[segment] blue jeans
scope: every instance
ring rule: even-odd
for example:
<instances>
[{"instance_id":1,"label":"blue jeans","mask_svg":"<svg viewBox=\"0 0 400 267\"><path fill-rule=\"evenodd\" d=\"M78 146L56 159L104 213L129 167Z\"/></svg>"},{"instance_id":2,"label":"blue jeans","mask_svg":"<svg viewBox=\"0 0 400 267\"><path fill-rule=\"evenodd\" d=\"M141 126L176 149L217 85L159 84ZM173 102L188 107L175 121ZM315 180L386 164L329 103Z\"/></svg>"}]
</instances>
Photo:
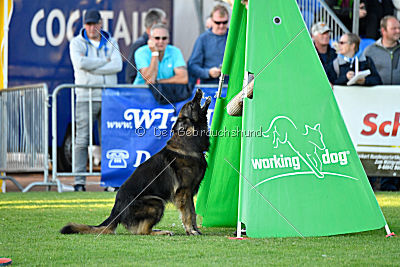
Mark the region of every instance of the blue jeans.
<instances>
[{"instance_id":1,"label":"blue jeans","mask_svg":"<svg viewBox=\"0 0 400 267\"><path fill-rule=\"evenodd\" d=\"M88 157L89 135L89 102L76 102L76 109L75 113L76 125L75 154L75 162L74 166L75 168L75 172L86 172L87 163ZM100 124L101 120L101 102L93 101L92 104L92 112L93 124L97 119L99 128L99 136L101 136L101 128ZM79 184L84 185L86 182L86 176L75 176L75 185Z\"/></svg>"}]
</instances>

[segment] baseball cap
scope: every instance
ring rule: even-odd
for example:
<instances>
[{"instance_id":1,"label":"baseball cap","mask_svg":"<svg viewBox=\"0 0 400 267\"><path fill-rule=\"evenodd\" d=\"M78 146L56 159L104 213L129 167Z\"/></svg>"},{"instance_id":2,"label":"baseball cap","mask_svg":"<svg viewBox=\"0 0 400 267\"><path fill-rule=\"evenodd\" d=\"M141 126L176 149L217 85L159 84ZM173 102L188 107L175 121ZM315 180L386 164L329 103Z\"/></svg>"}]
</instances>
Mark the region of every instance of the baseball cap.
<instances>
[{"instance_id":1,"label":"baseball cap","mask_svg":"<svg viewBox=\"0 0 400 267\"><path fill-rule=\"evenodd\" d=\"M91 23L97 23L101 20L101 16L99 12L99 11L91 9L93 10L87 10L84 16L84 24Z\"/></svg>"},{"instance_id":2,"label":"baseball cap","mask_svg":"<svg viewBox=\"0 0 400 267\"><path fill-rule=\"evenodd\" d=\"M311 29L311 31L312 35L318 34L316 33L322 34L328 31L330 31L330 29L326 23L322 22L317 22L319 23L314 24Z\"/></svg>"}]
</instances>

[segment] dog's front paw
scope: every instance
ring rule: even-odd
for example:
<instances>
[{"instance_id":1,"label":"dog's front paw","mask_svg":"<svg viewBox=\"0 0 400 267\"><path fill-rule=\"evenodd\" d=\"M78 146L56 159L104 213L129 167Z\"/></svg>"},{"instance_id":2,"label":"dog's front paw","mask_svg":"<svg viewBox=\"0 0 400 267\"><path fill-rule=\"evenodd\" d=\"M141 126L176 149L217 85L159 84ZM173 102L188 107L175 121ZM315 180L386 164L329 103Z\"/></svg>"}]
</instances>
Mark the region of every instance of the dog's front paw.
<instances>
[{"instance_id":1,"label":"dog's front paw","mask_svg":"<svg viewBox=\"0 0 400 267\"><path fill-rule=\"evenodd\" d=\"M171 231L166 231L167 233L167 235L172 236L175 234Z\"/></svg>"},{"instance_id":2,"label":"dog's front paw","mask_svg":"<svg viewBox=\"0 0 400 267\"><path fill-rule=\"evenodd\" d=\"M191 231L186 231L187 235L202 235L202 233L200 231L196 230L189 230Z\"/></svg>"},{"instance_id":3,"label":"dog's front paw","mask_svg":"<svg viewBox=\"0 0 400 267\"><path fill-rule=\"evenodd\" d=\"M174 234L173 232L169 231L154 229L153 229L151 233L151 235L164 235L173 236Z\"/></svg>"}]
</instances>

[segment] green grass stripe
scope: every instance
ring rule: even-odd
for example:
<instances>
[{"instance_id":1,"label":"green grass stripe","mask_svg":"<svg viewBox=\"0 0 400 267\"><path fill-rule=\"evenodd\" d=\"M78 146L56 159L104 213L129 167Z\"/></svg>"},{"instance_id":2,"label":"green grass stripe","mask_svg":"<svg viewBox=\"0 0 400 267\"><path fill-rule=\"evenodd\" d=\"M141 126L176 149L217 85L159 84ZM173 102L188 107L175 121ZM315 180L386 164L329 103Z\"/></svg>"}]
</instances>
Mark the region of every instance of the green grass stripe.
<instances>
[{"instance_id":1,"label":"green grass stripe","mask_svg":"<svg viewBox=\"0 0 400 267\"><path fill-rule=\"evenodd\" d=\"M112 208L115 200L114 197L107 199L58 199L36 200L20 200L4 201L0 201L0 210L5 209L32 209L55 208ZM174 206L170 203L166 204L166 209L174 209Z\"/></svg>"},{"instance_id":2,"label":"green grass stripe","mask_svg":"<svg viewBox=\"0 0 400 267\"><path fill-rule=\"evenodd\" d=\"M20 200L4 201L0 201L0 205L15 204L32 204L32 203L36 204L40 204L45 203L45 204L52 203L84 203L89 202L87 203L93 202L91 203L102 202L107 202L111 203L115 201L114 196L113 198L105 199L58 199L38 200Z\"/></svg>"},{"instance_id":3,"label":"green grass stripe","mask_svg":"<svg viewBox=\"0 0 400 267\"><path fill-rule=\"evenodd\" d=\"M113 204L112 203L110 204L82 204L62 205L31 205L11 206L0 206L0 210L5 209L34 209L53 208L100 208L112 208Z\"/></svg>"},{"instance_id":4,"label":"green grass stripe","mask_svg":"<svg viewBox=\"0 0 400 267\"><path fill-rule=\"evenodd\" d=\"M378 202L381 207L400 207L400 200L398 192L397 194L393 192L386 192L388 193L378 192L380 193L376 193L376 195Z\"/></svg>"}]
</instances>

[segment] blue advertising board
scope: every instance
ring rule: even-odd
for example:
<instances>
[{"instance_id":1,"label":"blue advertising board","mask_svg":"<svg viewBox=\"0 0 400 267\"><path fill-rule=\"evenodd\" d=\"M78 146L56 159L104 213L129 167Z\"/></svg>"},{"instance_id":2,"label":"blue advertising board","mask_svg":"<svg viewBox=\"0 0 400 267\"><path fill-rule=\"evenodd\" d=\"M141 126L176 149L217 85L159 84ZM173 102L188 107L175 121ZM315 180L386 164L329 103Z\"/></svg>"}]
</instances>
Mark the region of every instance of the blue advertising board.
<instances>
[{"instance_id":1,"label":"blue advertising board","mask_svg":"<svg viewBox=\"0 0 400 267\"><path fill-rule=\"evenodd\" d=\"M64 1L44 0L21 0L15 1L9 29L9 86L17 86L23 84L45 82L51 90L61 83L70 83L74 82L72 66L69 55L69 41L76 35L82 27L82 20L84 12L89 9L98 9L102 15L103 23L103 29L110 32L118 42L122 54L127 58L130 45L144 32L143 19L147 10L154 7L161 8L166 12L172 26L172 0L161 1L155 0L120 0L116 1L110 0L89 0L85 1L77 0ZM120 83L125 83L121 73Z\"/></svg>"},{"instance_id":2,"label":"blue advertising board","mask_svg":"<svg viewBox=\"0 0 400 267\"><path fill-rule=\"evenodd\" d=\"M164 10L169 20L169 25L172 25L173 0L120 0L116 1L110 0L75 0L65 1L43 0L19 0L14 2L13 11L9 27L8 66L8 86L12 87L29 84L46 83L50 94L59 85L65 83L74 83L74 76L69 54L69 43L72 38L77 35L82 26L83 13L90 9L98 9L102 15L103 23L103 29L110 32L117 41L124 61L123 71L118 74L118 83L125 83L125 68L130 46L144 31L144 17L148 9L156 7ZM58 157L61 161L58 165L60 169L70 169L70 148L71 134L70 128L71 122L71 101L70 90L61 90L58 96L57 121L57 144L60 153ZM49 112L49 130L52 126L51 112ZM52 139L50 135L49 142L50 147Z\"/></svg>"},{"instance_id":3,"label":"blue advertising board","mask_svg":"<svg viewBox=\"0 0 400 267\"><path fill-rule=\"evenodd\" d=\"M15 2L9 28L9 42L8 83L9 87L18 86L26 84L46 83L50 93L60 84L74 82L73 70L69 54L69 41L76 35L82 27L82 20L84 12L89 9L97 9L101 12L103 20L103 29L110 32L118 42L122 55L127 58L130 46L143 32L143 19L147 10L153 7L162 8L167 14L168 18L172 23L172 0L165 1L151 0L120 0L116 1L108 0L99 1L95 0L82 1L78 0L63 1L45 0L20 0ZM62 137L58 141L58 146L62 145L63 139L71 119L71 110L64 107L70 107L70 94L68 90L60 91L60 101L64 104L59 105L58 116L58 136ZM118 83L124 83L124 71L127 63L124 59L124 70L118 74Z\"/></svg>"},{"instance_id":4,"label":"blue advertising board","mask_svg":"<svg viewBox=\"0 0 400 267\"><path fill-rule=\"evenodd\" d=\"M107 89L103 91L102 102L102 156L101 167L102 171L101 186L106 186L119 187L133 172L139 165L163 148L170 138L172 133L171 129L178 115L179 111L187 101L175 103L176 111L172 105L161 105L156 102L150 90L146 88L138 89ZM217 88L216 87L202 88L204 93L203 104L206 97L211 96L212 100L207 114L209 126L210 126L215 104Z\"/></svg>"}]
</instances>

